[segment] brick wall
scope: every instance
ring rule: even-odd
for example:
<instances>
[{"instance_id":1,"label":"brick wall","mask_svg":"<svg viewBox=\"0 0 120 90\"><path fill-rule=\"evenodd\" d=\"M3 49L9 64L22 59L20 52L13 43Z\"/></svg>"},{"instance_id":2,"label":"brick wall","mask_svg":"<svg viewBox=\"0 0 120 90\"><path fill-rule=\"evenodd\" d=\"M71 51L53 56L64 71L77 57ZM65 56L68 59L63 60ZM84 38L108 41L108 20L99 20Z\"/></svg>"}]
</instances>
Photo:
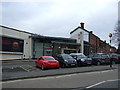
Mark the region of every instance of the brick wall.
<instances>
[{"instance_id":1,"label":"brick wall","mask_svg":"<svg viewBox=\"0 0 120 90\"><path fill-rule=\"evenodd\" d=\"M90 54L95 53L108 53L106 54L110 53L110 46L107 42L106 44L106 41L100 40L100 38L95 35L91 32L89 34L89 39L90 47L89 52ZM116 52L116 48L115 47L111 47L111 53L115 53Z\"/></svg>"},{"instance_id":2,"label":"brick wall","mask_svg":"<svg viewBox=\"0 0 120 90\"><path fill-rule=\"evenodd\" d=\"M93 34L91 33L90 32L89 37L90 49L90 51L88 52L93 53L97 53L99 49L99 44L100 38L99 38Z\"/></svg>"}]
</instances>

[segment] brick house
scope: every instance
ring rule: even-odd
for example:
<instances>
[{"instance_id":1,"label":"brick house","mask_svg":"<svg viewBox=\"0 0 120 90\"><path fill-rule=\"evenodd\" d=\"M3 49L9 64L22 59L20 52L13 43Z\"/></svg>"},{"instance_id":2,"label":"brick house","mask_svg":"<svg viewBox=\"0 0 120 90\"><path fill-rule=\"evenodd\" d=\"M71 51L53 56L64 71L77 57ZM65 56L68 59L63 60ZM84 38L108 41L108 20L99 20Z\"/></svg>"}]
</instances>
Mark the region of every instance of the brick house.
<instances>
[{"instance_id":1,"label":"brick house","mask_svg":"<svg viewBox=\"0 0 120 90\"><path fill-rule=\"evenodd\" d=\"M78 41L76 42L81 44L80 52L86 54L84 55L88 55L94 53L110 53L110 46L107 42L106 44L106 41L101 40L97 35L93 34L93 31L89 31L85 29L84 24L85 23L81 23L79 24L81 25L76 28L71 32L70 31L71 38L73 38L77 40ZM111 52L114 53L116 52L116 48L115 47L111 47ZM81 37L78 37L79 33ZM82 35L81 33L82 31Z\"/></svg>"}]
</instances>

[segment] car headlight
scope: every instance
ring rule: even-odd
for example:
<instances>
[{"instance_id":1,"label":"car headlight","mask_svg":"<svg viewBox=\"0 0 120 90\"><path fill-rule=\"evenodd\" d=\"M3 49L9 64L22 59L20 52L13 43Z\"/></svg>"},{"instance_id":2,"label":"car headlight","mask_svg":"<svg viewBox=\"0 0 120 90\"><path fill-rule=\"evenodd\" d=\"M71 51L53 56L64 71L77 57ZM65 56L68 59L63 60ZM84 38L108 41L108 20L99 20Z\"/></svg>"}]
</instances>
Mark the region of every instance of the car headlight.
<instances>
[{"instance_id":1,"label":"car headlight","mask_svg":"<svg viewBox=\"0 0 120 90\"><path fill-rule=\"evenodd\" d=\"M67 62L69 61L65 60L63 61Z\"/></svg>"},{"instance_id":2,"label":"car headlight","mask_svg":"<svg viewBox=\"0 0 120 90\"><path fill-rule=\"evenodd\" d=\"M80 60L84 62L85 60L86 59L82 59Z\"/></svg>"},{"instance_id":3,"label":"car headlight","mask_svg":"<svg viewBox=\"0 0 120 90\"><path fill-rule=\"evenodd\" d=\"M77 60L74 61L77 62Z\"/></svg>"}]
</instances>

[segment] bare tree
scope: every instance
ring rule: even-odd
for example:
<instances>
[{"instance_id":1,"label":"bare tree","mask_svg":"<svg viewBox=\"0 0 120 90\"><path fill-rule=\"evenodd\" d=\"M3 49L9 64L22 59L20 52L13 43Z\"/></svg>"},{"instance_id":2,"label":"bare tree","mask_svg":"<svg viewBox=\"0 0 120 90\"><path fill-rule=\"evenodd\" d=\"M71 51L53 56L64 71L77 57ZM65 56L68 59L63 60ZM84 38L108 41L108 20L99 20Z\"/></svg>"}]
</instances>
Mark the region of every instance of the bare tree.
<instances>
[{"instance_id":1,"label":"bare tree","mask_svg":"<svg viewBox=\"0 0 120 90\"><path fill-rule=\"evenodd\" d=\"M115 45L119 46L118 47L118 51L116 52L120 53L120 22L119 20L116 26L114 31L116 32L114 33L113 34L112 40L114 41Z\"/></svg>"}]
</instances>

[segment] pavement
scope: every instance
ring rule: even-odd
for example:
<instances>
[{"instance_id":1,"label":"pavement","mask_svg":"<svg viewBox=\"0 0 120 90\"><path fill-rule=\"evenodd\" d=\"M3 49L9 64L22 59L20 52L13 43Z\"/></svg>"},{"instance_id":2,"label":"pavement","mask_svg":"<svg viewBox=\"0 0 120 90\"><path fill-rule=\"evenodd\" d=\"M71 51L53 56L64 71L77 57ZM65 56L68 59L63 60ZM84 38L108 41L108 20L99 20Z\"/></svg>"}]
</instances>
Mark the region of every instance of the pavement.
<instances>
[{"instance_id":1,"label":"pavement","mask_svg":"<svg viewBox=\"0 0 120 90\"><path fill-rule=\"evenodd\" d=\"M80 67L66 68L52 69L48 69L43 71L39 68L36 68L34 62L34 60L26 60L22 61L24 60L20 61L19 60L17 61L13 61L9 62L11 61L2 62L2 81L14 80L21 79L35 78L42 77L52 76L61 75L69 74L78 73L93 72L98 71L109 70L114 69L118 69L118 66L120 65L113 65L113 66L111 69L109 65L94 66ZM28 63L32 63L33 64L28 64ZM20 64L20 65L18 64L19 62ZM26 62L27 64L24 63Z\"/></svg>"}]
</instances>

